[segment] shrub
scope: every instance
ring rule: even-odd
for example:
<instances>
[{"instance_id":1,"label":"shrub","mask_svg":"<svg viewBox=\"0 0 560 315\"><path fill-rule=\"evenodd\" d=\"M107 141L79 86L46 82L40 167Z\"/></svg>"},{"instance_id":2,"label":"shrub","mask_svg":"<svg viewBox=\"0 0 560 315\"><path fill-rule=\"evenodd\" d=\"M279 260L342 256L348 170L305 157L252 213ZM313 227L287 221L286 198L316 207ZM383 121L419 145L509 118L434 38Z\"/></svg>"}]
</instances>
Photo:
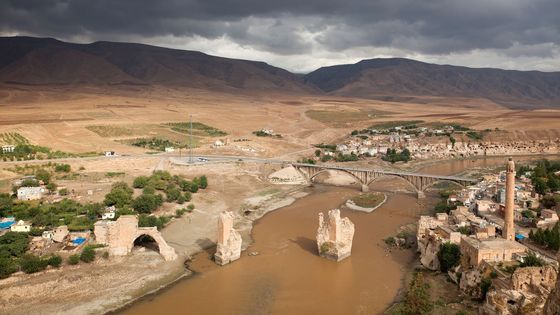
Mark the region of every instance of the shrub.
<instances>
[{"instance_id":1,"label":"shrub","mask_svg":"<svg viewBox=\"0 0 560 315\"><path fill-rule=\"evenodd\" d=\"M57 255L54 255L48 258L48 265L49 265L53 267L58 267L62 264L62 260L61 256Z\"/></svg>"},{"instance_id":2,"label":"shrub","mask_svg":"<svg viewBox=\"0 0 560 315\"><path fill-rule=\"evenodd\" d=\"M74 265L78 264L80 260L80 256L76 254L72 254L74 255L69 256L68 260L68 264L73 265Z\"/></svg>"},{"instance_id":3,"label":"shrub","mask_svg":"<svg viewBox=\"0 0 560 315\"><path fill-rule=\"evenodd\" d=\"M68 189L64 188L60 190L59 193L61 196L65 196L69 194L69 193Z\"/></svg>"},{"instance_id":4,"label":"shrub","mask_svg":"<svg viewBox=\"0 0 560 315\"><path fill-rule=\"evenodd\" d=\"M483 278L480 284L481 296L481 300L483 300L485 299L488 292L492 285L492 283L491 279L487 278Z\"/></svg>"},{"instance_id":5,"label":"shrub","mask_svg":"<svg viewBox=\"0 0 560 315\"><path fill-rule=\"evenodd\" d=\"M184 194L185 201L190 201L192 199L192 195L190 191L185 191Z\"/></svg>"},{"instance_id":6,"label":"shrub","mask_svg":"<svg viewBox=\"0 0 560 315\"><path fill-rule=\"evenodd\" d=\"M544 266L545 264L545 262L534 254L533 252L529 252L527 256L523 259L523 261L520 265L520 267L533 267L533 266L537 267Z\"/></svg>"},{"instance_id":7,"label":"shrub","mask_svg":"<svg viewBox=\"0 0 560 315\"><path fill-rule=\"evenodd\" d=\"M133 184L132 186L135 188L145 188L149 181L149 178L145 176L139 176L134 179Z\"/></svg>"},{"instance_id":8,"label":"shrub","mask_svg":"<svg viewBox=\"0 0 560 315\"><path fill-rule=\"evenodd\" d=\"M69 164L57 164L55 167L55 171L58 172L70 172L71 168Z\"/></svg>"},{"instance_id":9,"label":"shrub","mask_svg":"<svg viewBox=\"0 0 560 315\"><path fill-rule=\"evenodd\" d=\"M10 258L2 257L0 257L0 279L3 279L8 277L19 269L17 264L14 259Z\"/></svg>"},{"instance_id":10,"label":"shrub","mask_svg":"<svg viewBox=\"0 0 560 315\"><path fill-rule=\"evenodd\" d=\"M109 252L105 251L106 252L103 252L102 256L104 259L108 259L109 257Z\"/></svg>"},{"instance_id":11,"label":"shrub","mask_svg":"<svg viewBox=\"0 0 560 315\"><path fill-rule=\"evenodd\" d=\"M22 270L26 273L35 273L43 270L47 267L48 263L48 260L41 259L41 258L30 254L26 254L21 257L20 265Z\"/></svg>"},{"instance_id":12,"label":"shrub","mask_svg":"<svg viewBox=\"0 0 560 315\"><path fill-rule=\"evenodd\" d=\"M142 194L133 201L132 206L134 210L140 213L150 213L159 207L162 204L158 201L162 198L161 197L160 195L156 195Z\"/></svg>"},{"instance_id":13,"label":"shrub","mask_svg":"<svg viewBox=\"0 0 560 315\"><path fill-rule=\"evenodd\" d=\"M204 175L202 176L201 176L199 181L199 185L201 189L206 189L208 185L208 181L206 176Z\"/></svg>"},{"instance_id":14,"label":"shrub","mask_svg":"<svg viewBox=\"0 0 560 315\"><path fill-rule=\"evenodd\" d=\"M197 192L199 188L198 184L193 182L190 187L190 191L191 193L195 193Z\"/></svg>"},{"instance_id":15,"label":"shrub","mask_svg":"<svg viewBox=\"0 0 560 315\"><path fill-rule=\"evenodd\" d=\"M167 200L168 202L172 202L178 200L179 197L181 197L181 193L177 188L173 187L174 188L169 189L166 194L167 196Z\"/></svg>"},{"instance_id":16,"label":"shrub","mask_svg":"<svg viewBox=\"0 0 560 315\"><path fill-rule=\"evenodd\" d=\"M184 204L185 201L186 203L186 199L184 195L179 195L179 197L177 199L177 203L180 204Z\"/></svg>"},{"instance_id":17,"label":"shrub","mask_svg":"<svg viewBox=\"0 0 560 315\"><path fill-rule=\"evenodd\" d=\"M47 170L43 169L40 169L35 172L36 179L43 181L44 184L47 185L50 183L51 175Z\"/></svg>"},{"instance_id":18,"label":"shrub","mask_svg":"<svg viewBox=\"0 0 560 315\"><path fill-rule=\"evenodd\" d=\"M430 298L430 295L428 291L429 285L424 281L423 274L420 272L414 274L413 278L410 284L407 292L405 296L404 303L403 314L418 315L427 314L431 312L434 306Z\"/></svg>"},{"instance_id":19,"label":"shrub","mask_svg":"<svg viewBox=\"0 0 560 315\"><path fill-rule=\"evenodd\" d=\"M149 185L145 187L144 186L143 193L144 194L155 194L156 190L155 190L154 186Z\"/></svg>"},{"instance_id":20,"label":"shrub","mask_svg":"<svg viewBox=\"0 0 560 315\"><path fill-rule=\"evenodd\" d=\"M79 259L84 262L89 263L93 262L95 259L96 254L94 249L93 248L89 246L85 246L81 254L80 255Z\"/></svg>"},{"instance_id":21,"label":"shrub","mask_svg":"<svg viewBox=\"0 0 560 315\"><path fill-rule=\"evenodd\" d=\"M29 241L27 233L8 232L0 237L0 257L8 258L13 257L19 257L27 251Z\"/></svg>"},{"instance_id":22,"label":"shrub","mask_svg":"<svg viewBox=\"0 0 560 315\"><path fill-rule=\"evenodd\" d=\"M188 205L187 208L189 211L190 212L191 212L195 209L195 205L191 203L191 204Z\"/></svg>"}]
</instances>

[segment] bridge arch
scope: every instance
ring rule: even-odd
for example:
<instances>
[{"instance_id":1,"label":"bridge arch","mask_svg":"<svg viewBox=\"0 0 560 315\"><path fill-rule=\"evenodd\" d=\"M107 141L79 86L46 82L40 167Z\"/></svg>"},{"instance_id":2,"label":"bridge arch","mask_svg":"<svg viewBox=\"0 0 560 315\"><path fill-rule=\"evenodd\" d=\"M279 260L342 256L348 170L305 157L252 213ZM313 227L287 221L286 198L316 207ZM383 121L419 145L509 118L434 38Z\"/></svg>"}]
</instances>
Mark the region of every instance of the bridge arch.
<instances>
[{"instance_id":1,"label":"bridge arch","mask_svg":"<svg viewBox=\"0 0 560 315\"><path fill-rule=\"evenodd\" d=\"M308 179L311 183L312 182L314 178L321 174L326 173L327 173L330 171L335 172L339 172L348 175L358 182L358 184L363 184L362 180L352 173L348 171L340 169L323 169L319 171L310 176L310 178L308 175Z\"/></svg>"},{"instance_id":2,"label":"bridge arch","mask_svg":"<svg viewBox=\"0 0 560 315\"><path fill-rule=\"evenodd\" d=\"M378 176L374 177L367 183L365 184L368 186L372 184L378 180L384 178L396 178L400 179L405 182L411 187L412 187L415 192L418 192L418 188L413 183L402 176L395 174L385 174Z\"/></svg>"},{"instance_id":3,"label":"bridge arch","mask_svg":"<svg viewBox=\"0 0 560 315\"><path fill-rule=\"evenodd\" d=\"M435 184L444 182L451 183L462 188L465 188L466 186L465 184L459 181L448 179L436 179L428 184L424 187L423 187L422 191L424 191L432 186L436 185Z\"/></svg>"}]
</instances>

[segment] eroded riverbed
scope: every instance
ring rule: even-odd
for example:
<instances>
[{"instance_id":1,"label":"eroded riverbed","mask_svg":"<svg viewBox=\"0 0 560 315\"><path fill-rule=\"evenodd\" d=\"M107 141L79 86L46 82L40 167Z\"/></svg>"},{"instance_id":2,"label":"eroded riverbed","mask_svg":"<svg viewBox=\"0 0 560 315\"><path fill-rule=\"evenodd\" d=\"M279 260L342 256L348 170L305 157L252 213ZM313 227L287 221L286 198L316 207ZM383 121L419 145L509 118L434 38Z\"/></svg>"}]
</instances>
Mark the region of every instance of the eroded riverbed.
<instances>
[{"instance_id":1,"label":"eroded riverbed","mask_svg":"<svg viewBox=\"0 0 560 315\"><path fill-rule=\"evenodd\" d=\"M299 200L291 205L268 214L257 222L253 230L254 243L242 255L241 259L225 267L218 267L210 259L211 252L198 254L190 267L197 273L192 277L180 282L159 294L145 299L122 311L123 314L336 314L379 314L395 300L402 283L402 279L415 257L415 253L410 250L387 252L382 240L395 232L399 226L412 222L435 201L430 195L419 203L415 195L402 193L390 194L386 203L372 213L365 213L342 210L342 216L348 216L354 223L356 229L351 257L339 263L328 261L318 256L315 240L319 212L339 207L348 198L358 193L356 189L316 185L309 196ZM492 166L502 163L504 158L443 162L424 168L421 172L437 174L454 174L470 168ZM374 184L371 189L391 192L408 187L399 180L387 180ZM257 256L248 256L252 252L258 252Z\"/></svg>"}]
</instances>

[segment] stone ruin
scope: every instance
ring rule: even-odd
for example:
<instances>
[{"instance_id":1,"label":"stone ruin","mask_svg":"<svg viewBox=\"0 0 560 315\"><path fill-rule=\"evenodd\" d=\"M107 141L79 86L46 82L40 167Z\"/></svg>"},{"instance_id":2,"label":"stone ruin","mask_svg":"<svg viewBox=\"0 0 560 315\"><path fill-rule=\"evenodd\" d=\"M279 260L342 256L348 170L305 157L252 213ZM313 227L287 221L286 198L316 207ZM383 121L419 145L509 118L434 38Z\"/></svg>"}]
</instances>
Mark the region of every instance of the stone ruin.
<instances>
[{"instance_id":1,"label":"stone ruin","mask_svg":"<svg viewBox=\"0 0 560 315\"><path fill-rule=\"evenodd\" d=\"M233 224L234 216L233 212L225 211L219 215L218 222L218 233L217 248L214 259L217 264L222 266L240 258L242 241L241 235L233 228Z\"/></svg>"},{"instance_id":2,"label":"stone ruin","mask_svg":"<svg viewBox=\"0 0 560 315\"><path fill-rule=\"evenodd\" d=\"M542 312L546 315L551 315L560 314L560 271L559 269L559 274L557 275L557 279L556 286L549 295L546 303L544 307L544 312ZM560 262L560 252L559 250L557 257L559 262Z\"/></svg>"},{"instance_id":3,"label":"stone ruin","mask_svg":"<svg viewBox=\"0 0 560 315\"><path fill-rule=\"evenodd\" d=\"M96 243L107 245L110 255L121 256L129 254L132 250L134 246L134 242L139 238L143 236L150 236L157 243L161 256L167 261L175 260L177 256L175 249L167 244L156 227L138 227L138 218L134 215L124 215L119 217L116 221L101 220L96 222L94 226L94 231Z\"/></svg>"},{"instance_id":4,"label":"stone ruin","mask_svg":"<svg viewBox=\"0 0 560 315\"><path fill-rule=\"evenodd\" d=\"M557 283L557 276L556 269L552 266L549 265L540 267L526 267L516 269L511 278L511 288L500 288L500 286L489 292L486 298L486 302L481 309L481 314L498 314L511 315L518 314L537 315L543 314L546 300L549 296ZM554 315L559 313L550 313Z\"/></svg>"},{"instance_id":5,"label":"stone ruin","mask_svg":"<svg viewBox=\"0 0 560 315\"><path fill-rule=\"evenodd\" d=\"M319 213L319 227L317 231L317 243L319 254L322 257L336 261L340 261L350 256L354 231L354 224L347 218L341 218L339 209L329 210L327 218L324 217L323 213Z\"/></svg>"}]
</instances>

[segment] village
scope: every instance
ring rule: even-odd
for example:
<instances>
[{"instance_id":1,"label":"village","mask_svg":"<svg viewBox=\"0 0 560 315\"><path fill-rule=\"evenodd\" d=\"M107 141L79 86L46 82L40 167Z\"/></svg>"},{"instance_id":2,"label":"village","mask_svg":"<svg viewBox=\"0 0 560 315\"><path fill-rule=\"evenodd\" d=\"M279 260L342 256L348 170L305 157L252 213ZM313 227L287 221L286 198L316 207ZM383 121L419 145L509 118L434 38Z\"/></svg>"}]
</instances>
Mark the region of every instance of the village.
<instances>
[{"instance_id":1,"label":"village","mask_svg":"<svg viewBox=\"0 0 560 315\"><path fill-rule=\"evenodd\" d=\"M558 266L556 254L559 248L560 233L558 211L560 204L560 194L558 184L559 169L547 161L539 162L535 168L522 166L516 169L514 162L510 157L505 170L497 174L485 176L479 183L444 196L444 204L436 209L436 216L421 216L417 225L417 241L421 264L426 269L444 272L459 288L461 293L474 299L482 300L481 314L557 314L559 301L552 292L558 292L557 272ZM548 177L548 185L543 186L541 176Z\"/></svg>"},{"instance_id":2,"label":"village","mask_svg":"<svg viewBox=\"0 0 560 315\"><path fill-rule=\"evenodd\" d=\"M479 156L515 155L534 154L551 154L558 153L560 149L560 139L525 141L497 141L484 139L486 134L502 132L498 130L491 130L477 131L458 124L441 124L436 127L419 125L420 121L403 121L382 124L361 130L354 130L341 142L334 144L319 144L314 146L318 149L315 156L323 162L333 160L338 162L355 161L359 158L377 157L392 163L401 161L406 162L412 159L423 160L458 158L465 158Z\"/></svg>"}]
</instances>

